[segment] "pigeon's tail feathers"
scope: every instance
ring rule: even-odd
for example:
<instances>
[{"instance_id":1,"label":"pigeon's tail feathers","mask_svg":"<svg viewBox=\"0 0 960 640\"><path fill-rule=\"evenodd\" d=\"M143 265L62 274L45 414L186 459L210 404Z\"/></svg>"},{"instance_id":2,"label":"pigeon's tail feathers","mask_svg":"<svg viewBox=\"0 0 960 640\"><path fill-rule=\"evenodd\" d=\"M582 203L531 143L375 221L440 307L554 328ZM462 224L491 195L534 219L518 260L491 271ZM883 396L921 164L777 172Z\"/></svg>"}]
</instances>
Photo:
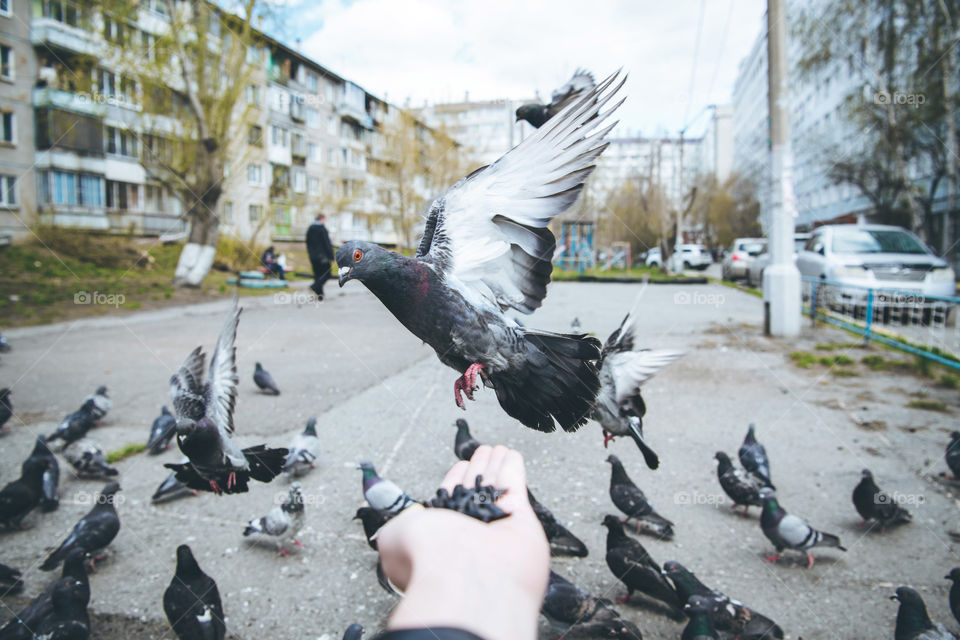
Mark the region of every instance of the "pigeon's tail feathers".
<instances>
[{"instance_id":1,"label":"pigeon's tail feathers","mask_svg":"<svg viewBox=\"0 0 960 640\"><path fill-rule=\"evenodd\" d=\"M840 538L834 534L818 531L814 546L831 547L835 547L842 551L847 551L847 549L841 545Z\"/></svg>"},{"instance_id":2,"label":"pigeon's tail feathers","mask_svg":"<svg viewBox=\"0 0 960 640\"><path fill-rule=\"evenodd\" d=\"M70 554L74 547L74 536L70 535L54 552L52 552L39 568L43 571L51 571L59 566L64 559Z\"/></svg>"},{"instance_id":3,"label":"pigeon's tail feathers","mask_svg":"<svg viewBox=\"0 0 960 640\"><path fill-rule=\"evenodd\" d=\"M554 419L564 431L573 432L585 423L594 404L600 385L596 362L599 357L601 344L597 339L583 335L567 335L525 330L524 337L528 344L527 359L518 375L508 377L491 375L499 402L505 411L528 427L545 432L555 431Z\"/></svg>"},{"instance_id":4,"label":"pigeon's tail feathers","mask_svg":"<svg viewBox=\"0 0 960 640\"><path fill-rule=\"evenodd\" d=\"M261 482L268 483L281 473L284 463L290 451L286 448L267 449L264 444L242 450L250 466L250 477Z\"/></svg>"},{"instance_id":5,"label":"pigeon's tail feathers","mask_svg":"<svg viewBox=\"0 0 960 640\"><path fill-rule=\"evenodd\" d=\"M646 464L650 469L654 470L659 467L659 457L646 443L642 434L641 427L641 423L639 418L634 417L629 420L631 438L635 441L643 456Z\"/></svg>"},{"instance_id":6,"label":"pigeon's tail feathers","mask_svg":"<svg viewBox=\"0 0 960 640\"><path fill-rule=\"evenodd\" d=\"M253 534L257 534L264 533L264 518L260 517L262 518L251 520L245 528L243 532L243 536L247 537Z\"/></svg>"},{"instance_id":7,"label":"pigeon's tail feathers","mask_svg":"<svg viewBox=\"0 0 960 640\"><path fill-rule=\"evenodd\" d=\"M588 549L584 543L568 531L564 530L562 534L554 537L550 541L551 555L558 556L587 557L589 553Z\"/></svg>"}]
</instances>

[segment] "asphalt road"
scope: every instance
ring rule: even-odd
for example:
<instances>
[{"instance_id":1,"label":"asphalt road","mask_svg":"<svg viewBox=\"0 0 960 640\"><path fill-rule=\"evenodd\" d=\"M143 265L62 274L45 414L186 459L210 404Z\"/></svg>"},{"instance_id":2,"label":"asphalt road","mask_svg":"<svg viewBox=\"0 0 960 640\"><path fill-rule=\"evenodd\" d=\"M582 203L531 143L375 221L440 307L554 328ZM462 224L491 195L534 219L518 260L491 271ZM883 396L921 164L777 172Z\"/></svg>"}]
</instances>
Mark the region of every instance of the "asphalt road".
<instances>
[{"instance_id":1,"label":"asphalt road","mask_svg":"<svg viewBox=\"0 0 960 640\"><path fill-rule=\"evenodd\" d=\"M543 308L524 322L542 329L567 330L572 319L604 339L642 291L640 325L646 346L681 348L687 353L645 386L647 436L662 458L661 470L649 472L631 442L616 441L605 452L598 426L591 424L574 434L532 432L504 416L491 391L481 391L464 415L453 405L452 386L457 373L445 367L356 282L316 306L297 293L244 300L237 344L241 383L236 417L239 443L285 446L310 415L316 415L323 448L318 468L302 480L307 502L303 549L284 559L270 546L249 546L240 534L247 520L266 513L288 486L282 478L267 486L254 482L250 494L218 498L208 494L153 507L148 498L167 473L161 464L179 460L175 448L156 458L142 453L120 462L122 528L106 561L92 579L95 638L172 638L161 611L160 598L173 573L175 546L190 543L202 567L220 583L230 633L243 639L337 638L351 621L371 630L382 627L395 600L379 589L374 574L375 559L352 516L362 501L357 460L367 459L414 496L429 497L452 462L453 420L465 416L479 440L516 447L526 456L531 489L591 549L588 559L555 559L555 570L597 594L613 598L626 592L605 566L603 515L615 512L607 493L610 451L617 453L658 510L676 523L677 537L671 542L640 538L656 560L679 560L705 581L778 621L791 638L891 638L897 604L887 599L897 585L908 584L922 591L933 618L950 624L945 573L960 562L951 532L960 532L960 510L936 476L944 467L942 452L959 410L957 391L939 389L924 379L863 370L860 378L834 378L826 368L801 370L786 355L819 342L850 342L847 335L822 327L792 342L765 338L760 334L761 300L726 287L554 283ZM216 303L10 331L14 351L0 357L0 386L12 386L16 416L0 445L0 483L13 480L37 433L48 433L99 384L108 385L115 407L93 435L108 451L146 440L151 422L167 399L167 378L198 343L212 349L228 304ZM767 448L783 506L820 528L840 535L849 552L825 550L812 571L786 560L772 566L762 559L773 550L760 531L756 510L749 519L732 514L716 480L713 454L720 448L734 455L751 420ZM64 475L58 512L31 515L32 531L2 534L1 561L24 569L28 596L37 593L49 577L35 568L88 508L90 496L103 484ZM914 523L881 535L859 531L849 495L867 465L883 488L910 503ZM683 626L635 601L617 607L652 639L679 637ZM271 372L283 392L278 398L257 394L251 375L258 360ZM918 411L904 406L920 392L949 404L951 413ZM25 601L14 597L0 605L3 619ZM542 637L554 637L544 623Z\"/></svg>"}]
</instances>

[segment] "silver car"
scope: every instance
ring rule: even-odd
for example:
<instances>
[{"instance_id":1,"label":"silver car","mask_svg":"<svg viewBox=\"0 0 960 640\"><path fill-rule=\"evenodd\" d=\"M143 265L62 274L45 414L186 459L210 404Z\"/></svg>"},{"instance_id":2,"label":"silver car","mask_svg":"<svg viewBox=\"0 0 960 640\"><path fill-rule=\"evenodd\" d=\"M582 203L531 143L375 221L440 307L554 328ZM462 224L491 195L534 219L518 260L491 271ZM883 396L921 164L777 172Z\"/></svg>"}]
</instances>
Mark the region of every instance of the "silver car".
<instances>
[{"instance_id":1,"label":"silver car","mask_svg":"<svg viewBox=\"0 0 960 640\"><path fill-rule=\"evenodd\" d=\"M760 255L754 258L747 270L746 279L746 285L753 287L761 287L763 280L763 271L770 262L770 255L766 247L764 252ZM799 253L804 249L810 237L811 233L799 232L794 234L794 253L793 258L795 263Z\"/></svg>"},{"instance_id":2,"label":"silver car","mask_svg":"<svg viewBox=\"0 0 960 640\"><path fill-rule=\"evenodd\" d=\"M723 259L721 268L722 278L726 280L734 280L746 277L748 269L754 258L762 253L766 248L766 238L737 238Z\"/></svg>"},{"instance_id":3,"label":"silver car","mask_svg":"<svg viewBox=\"0 0 960 640\"><path fill-rule=\"evenodd\" d=\"M862 287L895 289L901 291L915 292L921 295L952 296L956 294L955 274L946 261L933 254L916 235L900 227L884 225L869 224L865 225L827 225L814 230L805 248L798 256L797 265L801 275L814 277ZM865 296L863 289L852 288L841 292L842 298L854 300Z\"/></svg>"}]
</instances>

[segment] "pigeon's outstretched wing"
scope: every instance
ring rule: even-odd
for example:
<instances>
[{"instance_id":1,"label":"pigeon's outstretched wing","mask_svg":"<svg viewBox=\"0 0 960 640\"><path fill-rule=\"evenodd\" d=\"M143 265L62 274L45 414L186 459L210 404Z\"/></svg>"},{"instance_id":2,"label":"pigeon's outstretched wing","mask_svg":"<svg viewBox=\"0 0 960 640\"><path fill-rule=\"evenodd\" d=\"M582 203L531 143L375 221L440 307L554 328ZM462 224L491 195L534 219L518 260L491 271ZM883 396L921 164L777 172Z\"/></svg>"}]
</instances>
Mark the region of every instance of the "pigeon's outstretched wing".
<instances>
[{"instance_id":1,"label":"pigeon's outstretched wing","mask_svg":"<svg viewBox=\"0 0 960 640\"><path fill-rule=\"evenodd\" d=\"M559 112L586 93L591 91L596 85L593 74L583 68L578 68L567 82L552 93L550 107L551 111Z\"/></svg>"},{"instance_id":2,"label":"pigeon's outstretched wing","mask_svg":"<svg viewBox=\"0 0 960 640\"><path fill-rule=\"evenodd\" d=\"M565 211L576 201L585 180L595 167L593 163L606 147L605 137L616 123L597 130L619 103L602 114L598 113L621 88L626 78L617 83L619 71L563 110L562 117L556 117L494 163L467 176L432 203L421 242L416 256L432 263L447 280L472 293L475 300L479 296L503 310L511 307L523 313L531 313L542 304L550 277L556 241L548 226L554 217Z\"/></svg>"},{"instance_id":3,"label":"pigeon's outstretched wing","mask_svg":"<svg viewBox=\"0 0 960 640\"><path fill-rule=\"evenodd\" d=\"M214 352L211 358L206 384L204 388L205 416L213 422L221 431L230 434L234 432L233 414L235 406L239 381L236 363L236 333L241 310L237 304L237 299L234 297L233 308L228 316L222 329Z\"/></svg>"},{"instance_id":4,"label":"pigeon's outstretched wing","mask_svg":"<svg viewBox=\"0 0 960 640\"><path fill-rule=\"evenodd\" d=\"M189 354L180 366L178 370L170 379L170 396L175 416L179 419L199 420L204 414L204 401L202 380L206 355L202 351L202 347L198 346Z\"/></svg>"},{"instance_id":5,"label":"pigeon's outstretched wing","mask_svg":"<svg viewBox=\"0 0 960 640\"><path fill-rule=\"evenodd\" d=\"M640 392L641 385L661 369L682 355L682 351L663 349L611 353L604 362L603 370L609 370L613 380L617 405L623 410L632 408L633 400Z\"/></svg>"}]
</instances>

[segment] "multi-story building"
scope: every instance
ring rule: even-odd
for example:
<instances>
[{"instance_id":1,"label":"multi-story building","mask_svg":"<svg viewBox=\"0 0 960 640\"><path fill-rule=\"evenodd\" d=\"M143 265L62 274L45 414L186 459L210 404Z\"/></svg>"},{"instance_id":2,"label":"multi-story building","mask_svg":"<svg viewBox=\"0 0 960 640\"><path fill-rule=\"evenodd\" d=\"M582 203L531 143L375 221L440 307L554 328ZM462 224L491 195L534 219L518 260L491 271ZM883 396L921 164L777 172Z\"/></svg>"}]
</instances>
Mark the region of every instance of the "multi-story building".
<instances>
[{"instance_id":1,"label":"multi-story building","mask_svg":"<svg viewBox=\"0 0 960 640\"><path fill-rule=\"evenodd\" d=\"M608 139L609 145L597 162L597 169L590 179L590 191L599 197L621 187L627 180L639 180L645 188L647 184L659 185L675 208L681 206L696 178L702 138L683 138L634 136Z\"/></svg>"},{"instance_id":2,"label":"multi-story building","mask_svg":"<svg viewBox=\"0 0 960 640\"><path fill-rule=\"evenodd\" d=\"M30 22L31 0L0 0L0 233L5 237L23 234L26 230L25 221L32 220L36 210L36 189L34 181L34 117L31 93L36 73L36 62L30 39Z\"/></svg>"},{"instance_id":3,"label":"multi-story building","mask_svg":"<svg viewBox=\"0 0 960 640\"><path fill-rule=\"evenodd\" d=\"M733 132L732 128L733 110L732 105L710 105L711 115L695 156L696 171L701 174L714 175L720 184L724 182L731 176L733 157Z\"/></svg>"}]
</instances>

